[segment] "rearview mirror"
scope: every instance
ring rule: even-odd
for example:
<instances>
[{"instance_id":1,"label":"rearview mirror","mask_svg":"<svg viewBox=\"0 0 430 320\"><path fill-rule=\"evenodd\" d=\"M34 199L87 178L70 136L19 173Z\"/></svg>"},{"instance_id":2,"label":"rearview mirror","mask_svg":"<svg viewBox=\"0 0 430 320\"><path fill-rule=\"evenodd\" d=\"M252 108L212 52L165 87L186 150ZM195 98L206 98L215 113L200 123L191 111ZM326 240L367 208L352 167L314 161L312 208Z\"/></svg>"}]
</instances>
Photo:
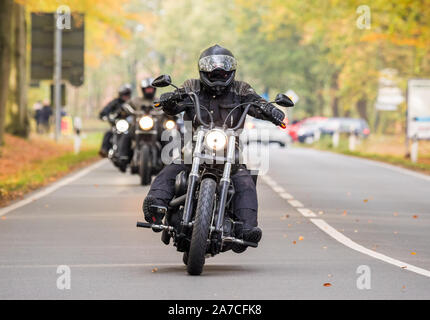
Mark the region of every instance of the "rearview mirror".
<instances>
[{"instance_id":1,"label":"rearview mirror","mask_svg":"<svg viewBox=\"0 0 430 320\"><path fill-rule=\"evenodd\" d=\"M168 75L160 75L160 76L153 80L151 85L155 87L166 87L170 85L171 85L171 77Z\"/></svg>"},{"instance_id":2,"label":"rearview mirror","mask_svg":"<svg viewBox=\"0 0 430 320\"><path fill-rule=\"evenodd\" d=\"M275 99L275 103L281 106L286 107L293 107L294 105L293 101L287 96L284 94L279 93L276 97Z\"/></svg>"}]
</instances>

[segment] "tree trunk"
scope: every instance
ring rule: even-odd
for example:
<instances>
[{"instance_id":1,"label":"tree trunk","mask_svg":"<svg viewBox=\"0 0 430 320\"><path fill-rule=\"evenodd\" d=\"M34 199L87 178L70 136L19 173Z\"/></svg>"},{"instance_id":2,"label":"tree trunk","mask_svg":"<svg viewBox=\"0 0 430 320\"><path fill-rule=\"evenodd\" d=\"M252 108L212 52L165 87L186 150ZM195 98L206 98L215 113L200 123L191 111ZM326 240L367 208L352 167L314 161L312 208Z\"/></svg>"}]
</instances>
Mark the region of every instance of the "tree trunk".
<instances>
[{"instance_id":1,"label":"tree trunk","mask_svg":"<svg viewBox=\"0 0 430 320\"><path fill-rule=\"evenodd\" d=\"M361 118L366 120L368 123L367 109L366 111L367 103L367 99L364 97L363 97L356 103L356 107L357 111Z\"/></svg>"},{"instance_id":2,"label":"tree trunk","mask_svg":"<svg viewBox=\"0 0 430 320\"><path fill-rule=\"evenodd\" d=\"M332 99L332 116L335 117L339 117L339 98L337 97L338 85L338 72L335 72L332 77L331 89L333 98Z\"/></svg>"},{"instance_id":3,"label":"tree trunk","mask_svg":"<svg viewBox=\"0 0 430 320\"><path fill-rule=\"evenodd\" d=\"M23 137L27 137L29 133L29 124L27 103L27 80L26 47L27 41L26 37L27 33L26 30L27 26L26 24L25 9L22 5L15 3L14 6L15 32L15 62L17 70L16 71L16 83L15 100L18 107L17 115L14 120L17 122L13 126L15 129L15 134Z\"/></svg>"},{"instance_id":4,"label":"tree trunk","mask_svg":"<svg viewBox=\"0 0 430 320\"><path fill-rule=\"evenodd\" d=\"M5 124L6 106L9 88L10 65L11 51L11 43L12 39L11 28L12 18L13 0L2 0L0 3L0 145L4 144L4 140L3 133L4 135Z\"/></svg>"}]
</instances>

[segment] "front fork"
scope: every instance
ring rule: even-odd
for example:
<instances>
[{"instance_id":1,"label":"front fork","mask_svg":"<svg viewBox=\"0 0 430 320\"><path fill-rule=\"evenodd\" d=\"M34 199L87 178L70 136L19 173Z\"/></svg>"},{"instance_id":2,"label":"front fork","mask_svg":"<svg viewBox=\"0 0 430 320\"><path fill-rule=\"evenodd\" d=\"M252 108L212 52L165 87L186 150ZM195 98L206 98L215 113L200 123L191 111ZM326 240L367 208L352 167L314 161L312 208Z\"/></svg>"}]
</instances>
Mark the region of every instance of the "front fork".
<instances>
[{"instance_id":1,"label":"front fork","mask_svg":"<svg viewBox=\"0 0 430 320\"><path fill-rule=\"evenodd\" d=\"M188 184L185 203L183 216L182 223L182 227L188 227L192 216L193 204L193 200L196 188L197 183L199 179L199 168L201 159L199 155L200 155L203 147L204 131L200 130L197 135L197 139L193 154L193 159L191 171L188 178Z\"/></svg>"},{"instance_id":2,"label":"front fork","mask_svg":"<svg viewBox=\"0 0 430 320\"><path fill-rule=\"evenodd\" d=\"M225 208L228 196L228 192L231 181L230 177L231 175L231 170L235 160L235 145L236 137L233 135L229 137L227 150L226 161L224 168L223 175L220 181L219 205L217 214L217 218L215 226L215 230L217 233L222 234L222 231L224 222Z\"/></svg>"}]
</instances>

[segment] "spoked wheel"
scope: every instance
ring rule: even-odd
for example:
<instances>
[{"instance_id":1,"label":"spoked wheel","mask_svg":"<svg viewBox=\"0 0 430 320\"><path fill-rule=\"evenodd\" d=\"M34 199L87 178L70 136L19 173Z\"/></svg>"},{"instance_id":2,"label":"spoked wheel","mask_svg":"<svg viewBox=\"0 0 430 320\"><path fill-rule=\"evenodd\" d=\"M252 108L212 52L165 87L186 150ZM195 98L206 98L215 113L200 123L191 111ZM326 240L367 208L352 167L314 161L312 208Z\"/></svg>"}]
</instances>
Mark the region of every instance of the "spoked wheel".
<instances>
[{"instance_id":1,"label":"spoked wheel","mask_svg":"<svg viewBox=\"0 0 430 320\"><path fill-rule=\"evenodd\" d=\"M139 161L139 172L141 180L141 185L148 185L151 183L152 165L151 166L150 150L148 146L143 144L142 149L142 150Z\"/></svg>"},{"instance_id":2,"label":"spoked wheel","mask_svg":"<svg viewBox=\"0 0 430 320\"><path fill-rule=\"evenodd\" d=\"M210 178L206 178L201 182L199 195L193 228L192 236L188 258L187 270L190 275L199 275L202 273L205 262L205 256L207 247L207 243L212 217L214 202L216 187L216 182Z\"/></svg>"}]
</instances>

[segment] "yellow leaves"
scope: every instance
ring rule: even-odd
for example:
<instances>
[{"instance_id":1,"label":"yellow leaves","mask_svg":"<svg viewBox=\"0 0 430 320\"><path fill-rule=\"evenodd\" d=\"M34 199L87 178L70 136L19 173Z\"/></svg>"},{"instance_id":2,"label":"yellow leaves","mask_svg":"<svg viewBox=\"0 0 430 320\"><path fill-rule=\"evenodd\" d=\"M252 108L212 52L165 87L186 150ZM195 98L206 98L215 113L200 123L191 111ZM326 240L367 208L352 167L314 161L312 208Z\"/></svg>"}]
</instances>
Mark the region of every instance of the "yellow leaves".
<instances>
[{"instance_id":1,"label":"yellow leaves","mask_svg":"<svg viewBox=\"0 0 430 320\"><path fill-rule=\"evenodd\" d=\"M303 236L299 236L298 240L300 241L304 240L304 237Z\"/></svg>"},{"instance_id":2,"label":"yellow leaves","mask_svg":"<svg viewBox=\"0 0 430 320\"><path fill-rule=\"evenodd\" d=\"M158 272L158 268L156 267L155 267L150 271L153 273L154 273Z\"/></svg>"},{"instance_id":3,"label":"yellow leaves","mask_svg":"<svg viewBox=\"0 0 430 320\"><path fill-rule=\"evenodd\" d=\"M411 252L411 255L416 255L418 253L414 252Z\"/></svg>"}]
</instances>

